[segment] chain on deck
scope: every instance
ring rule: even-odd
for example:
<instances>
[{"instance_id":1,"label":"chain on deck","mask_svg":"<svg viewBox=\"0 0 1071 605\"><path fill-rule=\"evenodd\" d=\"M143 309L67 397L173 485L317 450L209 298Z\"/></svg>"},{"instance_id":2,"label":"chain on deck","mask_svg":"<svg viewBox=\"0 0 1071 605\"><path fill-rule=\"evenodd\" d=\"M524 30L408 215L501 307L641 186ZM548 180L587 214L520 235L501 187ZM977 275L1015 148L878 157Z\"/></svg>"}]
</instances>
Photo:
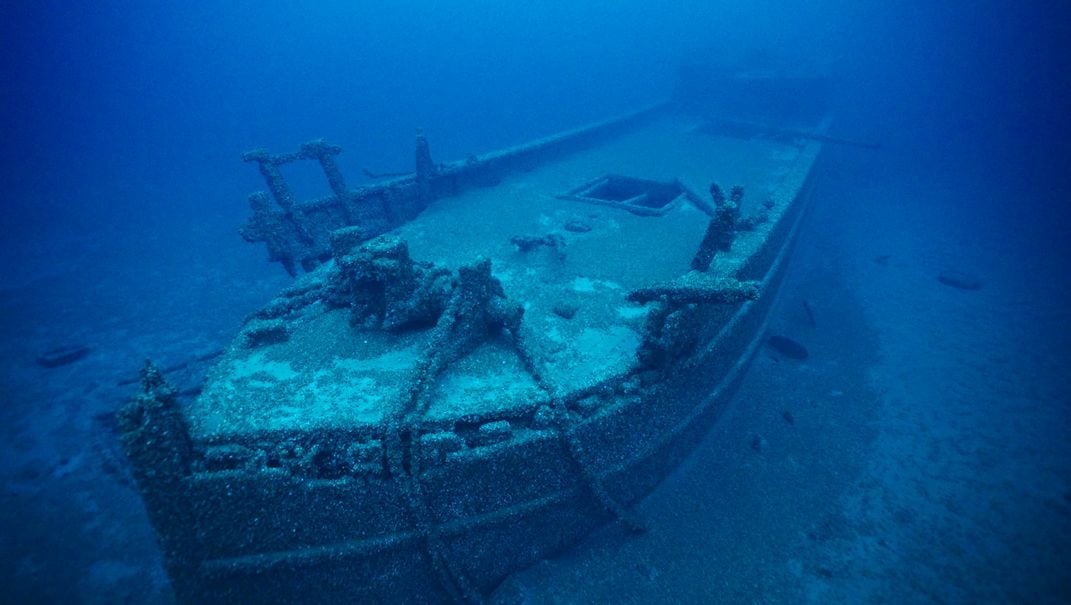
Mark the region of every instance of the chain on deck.
<instances>
[{"instance_id":1,"label":"chain on deck","mask_svg":"<svg viewBox=\"0 0 1071 605\"><path fill-rule=\"evenodd\" d=\"M388 422L384 445L391 476L405 496L408 509L418 530L424 539L424 548L441 585L454 601L474 603L482 603L484 599L464 573L445 552L443 541L437 526L433 523L419 477L419 436L413 433L419 427L428 408L426 393L449 362L449 336L457 321L460 293L455 292L436 325L430 342L418 363L413 376Z\"/></svg>"},{"instance_id":2,"label":"chain on deck","mask_svg":"<svg viewBox=\"0 0 1071 605\"><path fill-rule=\"evenodd\" d=\"M637 533L645 531L645 526L640 520L612 497L584 455L582 446L573 432L574 424L563 400L557 395L556 388L539 369L537 364L523 340L519 324L510 330L514 346L524 366L539 388L548 396L557 434L581 475L583 482L602 507L631 531Z\"/></svg>"},{"instance_id":3,"label":"chain on deck","mask_svg":"<svg viewBox=\"0 0 1071 605\"><path fill-rule=\"evenodd\" d=\"M480 603L485 599L459 566L446 552L445 544L437 525L433 521L420 479L421 471L418 466L421 459L419 429L430 404L427 393L444 370L458 355L457 347L452 345L453 332L458 322L464 292L455 291L435 326L430 340L388 421L384 444L388 466L392 477L404 495L415 526L423 537L425 551L443 589L456 601ZM556 424L556 433L580 475L582 482L602 507L631 531L638 532L645 530L643 524L609 493L583 452L583 448L574 434L571 418L562 398L557 395L555 387L540 370L523 339L521 329L521 316L517 315L509 319L504 326L523 365L541 391L547 394Z\"/></svg>"}]
</instances>

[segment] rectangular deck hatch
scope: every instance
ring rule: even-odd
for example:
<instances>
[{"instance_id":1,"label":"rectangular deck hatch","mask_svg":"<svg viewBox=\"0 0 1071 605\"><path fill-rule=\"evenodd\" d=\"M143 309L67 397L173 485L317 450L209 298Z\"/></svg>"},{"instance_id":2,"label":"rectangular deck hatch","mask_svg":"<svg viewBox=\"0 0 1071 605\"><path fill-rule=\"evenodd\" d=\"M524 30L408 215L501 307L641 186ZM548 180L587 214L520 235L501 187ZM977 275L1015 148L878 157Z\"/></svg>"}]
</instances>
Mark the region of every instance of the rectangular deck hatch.
<instances>
[{"instance_id":1,"label":"rectangular deck hatch","mask_svg":"<svg viewBox=\"0 0 1071 605\"><path fill-rule=\"evenodd\" d=\"M685 197L686 192L678 181L662 182L618 175L605 175L581 185L558 197L564 199L620 208L639 215L648 216L658 216L666 213Z\"/></svg>"}]
</instances>

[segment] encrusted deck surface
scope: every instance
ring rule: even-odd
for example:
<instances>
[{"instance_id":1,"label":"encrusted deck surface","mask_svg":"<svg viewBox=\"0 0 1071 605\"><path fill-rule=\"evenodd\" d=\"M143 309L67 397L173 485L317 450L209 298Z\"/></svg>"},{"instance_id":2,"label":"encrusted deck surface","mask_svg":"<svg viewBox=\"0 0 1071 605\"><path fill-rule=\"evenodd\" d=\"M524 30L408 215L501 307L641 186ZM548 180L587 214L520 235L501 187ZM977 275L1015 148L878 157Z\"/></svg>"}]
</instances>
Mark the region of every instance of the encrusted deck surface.
<instances>
[{"instance_id":1,"label":"encrusted deck surface","mask_svg":"<svg viewBox=\"0 0 1071 605\"><path fill-rule=\"evenodd\" d=\"M413 260L433 262L453 270L482 256L492 260L492 269L509 298L525 306L524 328L551 381L564 393L587 386L626 370L634 363L646 312L645 307L625 300L631 290L685 275L702 238L710 217L688 200L678 203L662 216L640 216L626 210L557 197L607 173L661 182L677 181L705 202L710 182L746 188L741 214L746 218L771 199L770 221L738 235L731 253L719 254L708 272L715 276L734 276L765 240L809 169L808 146L800 147L763 139L744 140L699 133L697 120L668 116L651 121L619 137L504 179L501 183L435 201L417 219L394 232L407 242ZM428 342L427 330L392 334L379 331L359 331L349 324L347 310L314 305L291 323L288 341L250 349L234 346L215 370L201 397L187 410L194 439L215 439L261 431L342 429L374 425L382 421ZM498 409L534 407L544 397L507 343L489 342L447 369L433 389L427 419L435 421ZM541 245L523 253L511 239L515 236L549 236L559 237L564 246Z\"/></svg>"}]
</instances>

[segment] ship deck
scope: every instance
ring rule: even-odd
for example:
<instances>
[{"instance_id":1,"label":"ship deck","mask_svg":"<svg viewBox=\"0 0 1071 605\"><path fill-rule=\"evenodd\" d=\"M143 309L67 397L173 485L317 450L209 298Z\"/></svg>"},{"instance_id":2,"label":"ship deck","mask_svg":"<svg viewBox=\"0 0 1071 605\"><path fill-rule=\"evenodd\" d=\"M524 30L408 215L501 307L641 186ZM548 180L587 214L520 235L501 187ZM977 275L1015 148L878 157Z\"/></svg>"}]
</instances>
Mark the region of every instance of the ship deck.
<instances>
[{"instance_id":1,"label":"ship deck","mask_svg":"<svg viewBox=\"0 0 1071 605\"><path fill-rule=\"evenodd\" d=\"M744 139L703 133L698 119L668 114L642 124L621 135L524 172L511 174L495 184L436 200L414 220L392 231L406 241L413 260L434 262L454 270L481 257L491 258L493 275L501 281L507 296L525 307L523 327L549 378L560 393L578 390L630 370L640 346L647 307L626 301L629 291L686 275L710 218L699 206L708 202L710 182L746 188L741 216L753 215L765 200L773 200L769 222L738 234L731 252L717 255L708 273L719 278L737 276L746 261L761 248L811 166L806 153L811 147L762 138ZM429 330L398 333L360 330L350 325L348 311L316 304L289 321L290 335L287 341L254 348L232 347L212 374L201 396L186 410L193 439L211 441L267 432L373 429L383 422L429 341ZM429 392L432 402L424 419L434 422L504 410L519 414L538 406L545 398L508 343L491 341L449 367ZM608 174L681 187L674 203L646 208L659 215L645 217L619 207L582 201L578 197L627 198L636 182L613 186L595 183ZM510 239L516 236L560 238L562 246L540 245L524 252ZM315 281L332 269L329 263L302 279Z\"/></svg>"}]
</instances>

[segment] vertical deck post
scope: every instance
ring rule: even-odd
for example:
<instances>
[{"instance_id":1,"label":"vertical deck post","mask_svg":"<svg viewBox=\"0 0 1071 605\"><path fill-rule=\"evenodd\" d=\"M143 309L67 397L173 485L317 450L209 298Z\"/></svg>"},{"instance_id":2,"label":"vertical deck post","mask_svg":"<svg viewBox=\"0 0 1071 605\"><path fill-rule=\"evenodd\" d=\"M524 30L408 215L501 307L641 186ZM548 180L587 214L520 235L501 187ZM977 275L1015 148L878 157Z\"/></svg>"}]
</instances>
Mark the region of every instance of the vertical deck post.
<instances>
[{"instance_id":1,"label":"vertical deck post","mask_svg":"<svg viewBox=\"0 0 1071 605\"><path fill-rule=\"evenodd\" d=\"M243 160L257 162L259 170L265 180L271 194L281 208L287 213L291 212L294 202L294 196L280 170L278 159L263 150L258 150L244 153Z\"/></svg>"},{"instance_id":2,"label":"vertical deck post","mask_svg":"<svg viewBox=\"0 0 1071 605\"><path fill-rule=\"evenodd\" d=\"M324 172L331 190L339 199L340 203L344 203L348 192L343 176L334 157L341 153L341 147L328 144L322 140L318 140L302 144L301 151L304 157L308 159L316 159L319 163Z\"/></svg>"},{"instance_id":3,"label":"vertical deck post","mask_svg":"<svg viewBox=\"0 0 1071 605\"><path fill-rule=\"evenodd\" d=\"M710 221L699 248L691 264L692 269L703 272L708 270L715 256L718 251L729 251L735 238L744 189L739 186L734 186L731 191L730 198L726 199L720 187L715 183L710 186L710 191L715 207L715 215Z\"/></svg>"},{"instance_id":4,"label":"vertical deck post","mask_svg":"<svg viewBox=\"0 0 1071 605\"><path fill-rule=\"evenodd\" d=\"M422 130L418 130L416 136L415 169L419 201L422 206L426 206L431 200L431 180L437 174L437 169L432 158L429 145L424 135Z\"/></svg>"},{"instance_id":5,"label":"vertical deck post","mask_svg":"<svg viewBox=\"0 0 1071 605\"><path fill-rule=\"evenodd\" d=\"M198 592L199 543L195 533L197 524L188 498L187 480L190 475L193 450L188 427L179 407L176 391L167 384L159 370L147 361L142 373L142 392L119 411L120 440L126 455L132 464L133 475L153 524L175 592L181 602Z\"/></svg>"}]
</instances>

